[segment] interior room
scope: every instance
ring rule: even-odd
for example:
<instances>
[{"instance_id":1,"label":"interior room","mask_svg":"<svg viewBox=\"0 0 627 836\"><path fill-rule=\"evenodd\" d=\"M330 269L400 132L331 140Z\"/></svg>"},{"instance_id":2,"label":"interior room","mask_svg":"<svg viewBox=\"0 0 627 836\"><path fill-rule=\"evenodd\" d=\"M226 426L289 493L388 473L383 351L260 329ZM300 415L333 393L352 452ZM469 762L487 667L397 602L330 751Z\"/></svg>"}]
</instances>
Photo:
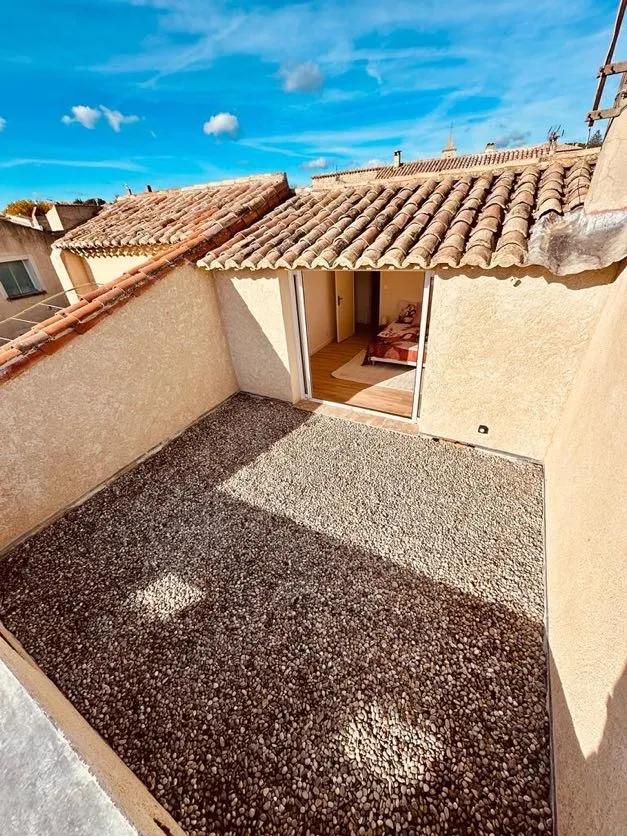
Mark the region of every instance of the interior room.
<instances>
[{"instance_id":1,"label":"interior room","mask_svg":"<svg viewBox=\"0 0 627 836\"><path fill-rule=\"evenodd\" d=\"M421 271L304 271L303 276L307 337L313 395L315 399L347 404L410 418L415 384L424 278Z\"/></svg>"}]
</instances>

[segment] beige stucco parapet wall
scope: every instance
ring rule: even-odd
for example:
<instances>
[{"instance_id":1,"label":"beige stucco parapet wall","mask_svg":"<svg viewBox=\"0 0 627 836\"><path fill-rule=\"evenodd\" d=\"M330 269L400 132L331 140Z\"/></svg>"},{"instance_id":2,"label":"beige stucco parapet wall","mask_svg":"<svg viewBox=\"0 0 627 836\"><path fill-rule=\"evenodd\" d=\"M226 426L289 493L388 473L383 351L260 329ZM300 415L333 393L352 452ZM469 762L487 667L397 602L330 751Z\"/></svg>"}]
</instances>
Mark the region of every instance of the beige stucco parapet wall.
<instances>
[{"instance_id":1,"label":"beige stucco parapet wall","mask_svg":"<svg viewBox=\"0 0 627 836\"><path fill-rule=\"evenodd\" d=\"M545 460L546 544L549 640L551 663L551 697L558 827L560 836L622 836L627 829L627 462L625 457L627 384L627 268L623 270L606 299Z\"/></svg>"},{"instance_id":2,"label":"beige stucco parapet wall","mask_svg":"<svg viewBox=\"0 0 627 836\"><path fill-rule=\"evenodd\" d=\"M0 387L0 421L5 439L0 449L0 469L3 485L0 499L1 549L46 522L130 465L177 434L238 389L220 316L215 284L206 272L188 265L178 267L98 322L97 326L64 344L62 349L27 366L22 373L3 382Z\"/></svg>"},{"instance_id":3,"label":"beige stucco parapet wall","mask_svg":"<svg viewBox=\"0 0 627 836\"><path fill-rule=\"evenodd\" d=\"M290 282L287 271L241 271L217 271L213 273L216 283L225 330L239 387L242 391L293 402L300 399L296 338Z\"/></svg>"},{"instance_id":4,"label":"beige stucco parapet wall","mask_svg":"<svg viewBox=\"0 0 627 836\"><path fill-rule=\"evenodd\" d=\"M540 270L454 271L434 276L427 355L419 420L420 430L428 434L543 460L572 385L576 370L616 274L615 266L603 270L557 278ZM478 432L479 424L489 427L487 435Z\"/></svg>"}]
</instances>

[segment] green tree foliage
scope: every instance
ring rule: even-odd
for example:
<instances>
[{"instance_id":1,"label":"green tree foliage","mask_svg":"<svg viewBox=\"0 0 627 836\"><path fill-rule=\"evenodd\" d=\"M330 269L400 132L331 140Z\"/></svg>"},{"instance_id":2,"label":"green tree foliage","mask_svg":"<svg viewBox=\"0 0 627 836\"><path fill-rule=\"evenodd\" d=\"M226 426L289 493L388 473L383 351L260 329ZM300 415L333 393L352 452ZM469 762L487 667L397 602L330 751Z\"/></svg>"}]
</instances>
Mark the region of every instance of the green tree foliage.
<instances>
[{"instance_id":1,"label":"green tree foliage","mask_svg":"<svg viewBox=\"0 0 627 836\"><path fill-rule=\"evenodd\" d=\"M601 132L598 128L591 136L588 143L588 147L597 147L601 146L603 141L603 137Z\"/></svg>"},{"instance_id":2,"label":"green tree foliage","mask_svg":"<svg viewBox=\"0 0 627 836\"><path fill-rule=\"evenodd\" d=\"M10 202L3 211L8 214L17 215L25 217L31 217L34 208L36 208L42 212L46 212L51 208L52 204L46 201L35 201L28 199L21 199Z\"/></svg>"},{"instance_id":3,"label":"green tree foliage","mask_svg":"<svg viewBox=\"0 0 627 836\"><path fill-rule=\"evenodd\" d=\"M106 201L104 199L97 197L86 199L75 198L74 202L75 204L90 205L95 205L100 206L104 205Z\"/></svg>"}]
</instances>

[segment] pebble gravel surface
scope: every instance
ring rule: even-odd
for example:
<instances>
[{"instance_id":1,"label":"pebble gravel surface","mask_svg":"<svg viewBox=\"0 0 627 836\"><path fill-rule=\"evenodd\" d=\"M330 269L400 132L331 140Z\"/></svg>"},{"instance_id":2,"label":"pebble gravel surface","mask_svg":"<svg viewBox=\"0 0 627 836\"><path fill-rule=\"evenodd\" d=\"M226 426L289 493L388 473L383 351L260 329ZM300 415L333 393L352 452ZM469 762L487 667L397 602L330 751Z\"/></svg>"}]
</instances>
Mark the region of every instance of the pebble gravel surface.
<instances>
[{"instance_id":1,"label":"pebble gravel surface","mask_svg":"<svg viewBox=\"0 0 627 836\"><path fill-rule=\"evenodd\" d=\"M395 834L550 834L548 725L543 630L542 492L540 468L457 446L301 412L279 403L237 395L155 455L0 560L0 617L84 716L190 834Z\"/></svg>"}]
</instances>

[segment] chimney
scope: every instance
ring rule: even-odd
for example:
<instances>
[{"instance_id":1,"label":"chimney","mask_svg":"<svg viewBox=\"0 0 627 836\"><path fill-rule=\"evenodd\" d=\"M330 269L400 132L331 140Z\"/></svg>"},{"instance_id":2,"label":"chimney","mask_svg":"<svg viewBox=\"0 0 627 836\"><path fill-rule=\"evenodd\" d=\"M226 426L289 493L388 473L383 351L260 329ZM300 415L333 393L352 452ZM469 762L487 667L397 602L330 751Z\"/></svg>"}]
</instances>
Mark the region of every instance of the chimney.
<instances>
[{"instance_id":1,"label":"chimney","mask_svg":"<svg viewBox=\"0 0 627 836\"><path fill-rule=\"evenodd\" d=\"M486 145L485 149L485 153L494 153L496 150L496 146L494 142L488 142Z\"/></svg>"},{"instance_id":2,"label":"chimney","mask_svg":"<svg viewBox=\"0 0 627 836\"><path fill-rule=\"evenodd\" d=\"M393 154L393 166L396 168L400 168L402 164L401 157L401 150L395 150Z\"/></svg>"},{"instance_id":3,"label":"chimney","mask_svg":"<svg viewBox=\"0 0 627 836\"><path fill-rule=\"evenodd\" d=\"M457 150L454 143L452 132L449 135L447 143L442 150L441 155L444 158L452 158L456 156L456 152Z\"/></svg>"},{"instance_id":4,"label":"chimney","mask_svg":"<svg viewBox=\"0 0 627 836\"><path fill-rule=\"evenodd\" d=\"M146 192L150 193L154 190L152 190L152 186L149 184L147 184L146 187Z\"/></svg>"}]
</instances>

